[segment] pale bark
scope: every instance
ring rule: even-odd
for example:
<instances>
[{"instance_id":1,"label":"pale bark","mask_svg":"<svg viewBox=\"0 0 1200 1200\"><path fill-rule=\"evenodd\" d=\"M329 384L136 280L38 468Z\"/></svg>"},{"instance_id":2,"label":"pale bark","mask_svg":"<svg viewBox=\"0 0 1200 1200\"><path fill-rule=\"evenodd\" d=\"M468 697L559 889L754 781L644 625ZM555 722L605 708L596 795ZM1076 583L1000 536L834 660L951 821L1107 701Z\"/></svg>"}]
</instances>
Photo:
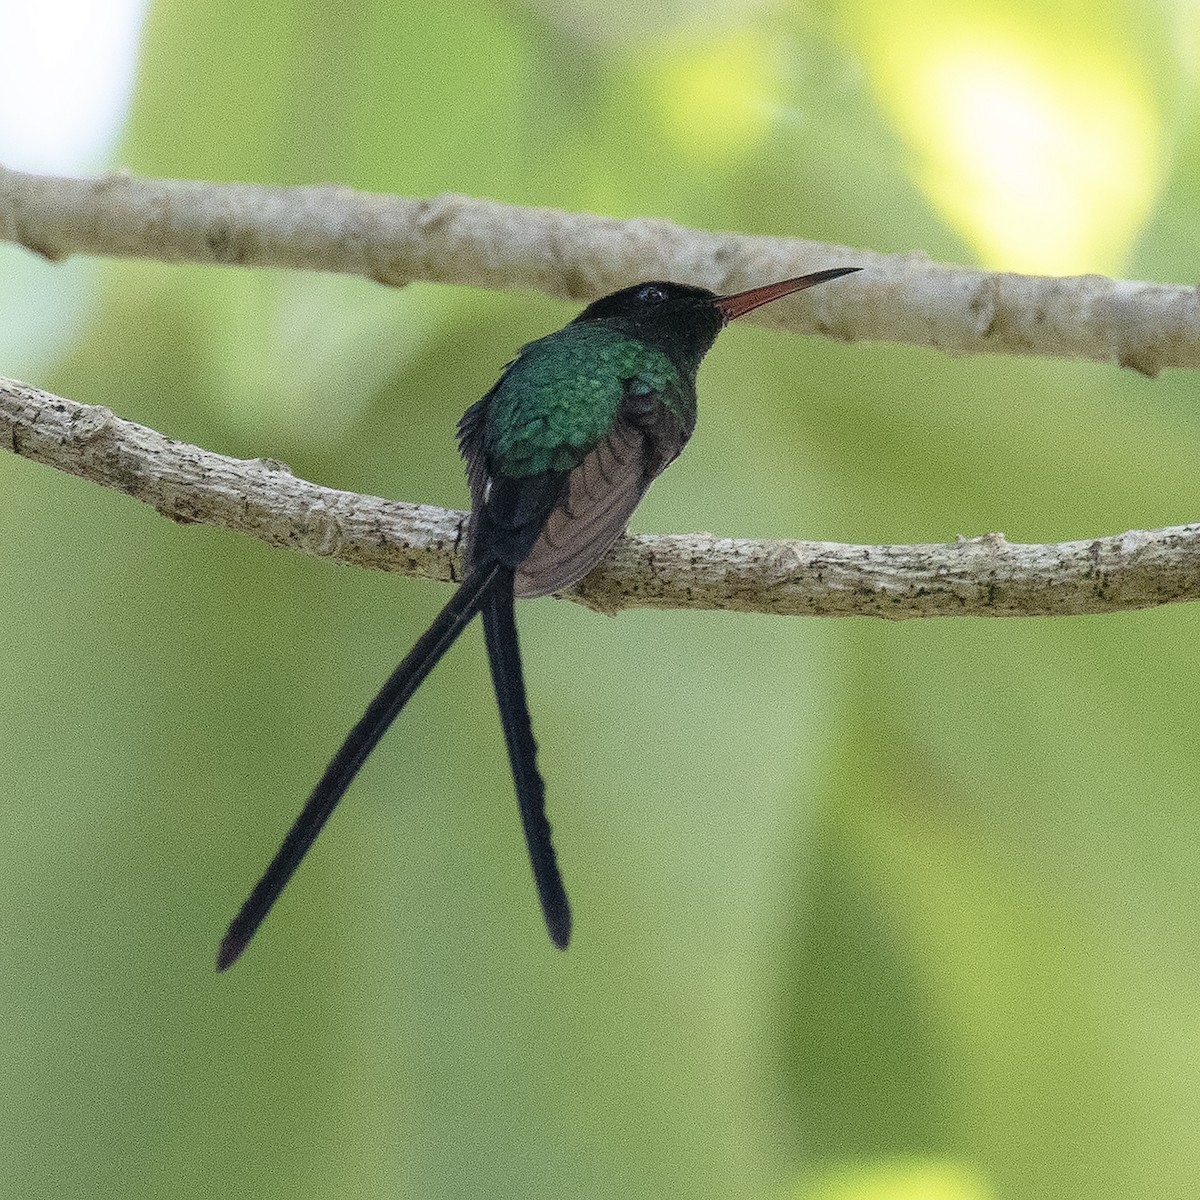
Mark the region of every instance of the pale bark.
<instances>
[{"instance_id":1,"label":"pale bark","mask_svg":"<svg viewBox=\"0 0 1200 1200\"><path fill-rule=\"evenodd\" d=\"M793 238L705 232L650 218L623 220L589 214L526 208L452 194L422 199L363 193L339 186L288 187L146 179L119 172L91 180L39 176L0 168L0 240L21 244L53 260L77 253L182 262L342 272L396 285L423 280L498 288L536 289L564 299L585 300L640 279L666 278L729 291L826 267L856 264L864 271L833 286L765 307L748 318L773 327L845 340L878 340L928 346L953 354L998 353L1082 358L1128 366L1152 376L1164 367L1200 367L1200 292L1196 286L1113 280L1098 276L1044 278L936 264L920 253L893 255Z\"/></svg>"},{"instance_id":2,"label":"pale bark","mask_svg":"<svg viewBox=\"0 0 1200 1200\"><path fill-rule=\"evenodd\" d=\"M1033 546L1008 542L999 533L939 545L875 546L799 541L719 538L709 534L626 536L570 597L607 613L630 607L717 609L795 615L910 617L953 616L1044 616L1115 612L1200 598L1200 524ZM273 545L360 566L448 582L461 577L462 512L343 492L298 479L278 461L233 459L170 438L117 416L106 407L79 404L24 384L0 378L0 449L120 490L179 522L208 524L247 533Z\"/></svg>"}]
</instances>

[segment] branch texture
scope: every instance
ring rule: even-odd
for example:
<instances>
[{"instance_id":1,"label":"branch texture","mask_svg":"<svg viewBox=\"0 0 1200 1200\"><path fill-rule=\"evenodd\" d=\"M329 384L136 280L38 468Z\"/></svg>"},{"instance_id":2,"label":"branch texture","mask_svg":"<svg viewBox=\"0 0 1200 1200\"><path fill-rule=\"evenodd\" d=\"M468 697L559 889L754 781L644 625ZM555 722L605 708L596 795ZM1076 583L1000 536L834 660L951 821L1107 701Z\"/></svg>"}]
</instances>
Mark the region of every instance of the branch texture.
<instances>
[{"instance_id":1,"label":"branch texture","mask_svg":"<svg viewBox=\"0 0 1200 1200\"><path fill-rule=\"evenodd\" d=\"M904 618L942 616L1043 616L1114 612L1200 599L1200 523L1148 532L1137 531L1085 541L1038 545L1012 544L996 533L947 545L876 546L721 538L708 534L623 537L591 575L566 595L604 612L631 607L718 609L779 614ZM119 417L105 407L79 404L15 381L0 379L0 448L124 492L177 522L209 524L249 534L271 544L350 564L449 582L462 577L459 543L466 513L333 490L296 478L278 461L233 459L181 442Z\"/></svg>"},{"instance_id":2,"label":"branch texture","mask_svg":"<svg viewBox=\"0 0 1200 1200\"><path fill-rule=\"evenodd\" d=\"M278 187L146 179L121 172L90 180L39 176L0 168L0 237L55 260L77 253L181 262L315 270L359 275L396 287L414 280L540 290L556 297L586 300L644 278L668 278L725 292L826 267L857 264L865 271L835 288L815 290L801 305L782 301L749 317L769 326L843 340L879 340L929 346L952 354L999 353L1083 358L1129 366L1151 377L1164 367L1200 368L1200 291L1197 287L1113 280L1098 276L1046 278L939 265L921 254L891 255L798 239L696 231L658 219L625 219L515 206L455 195L418 199L363 193L339 186Z\"/></svg>"}]
</instances>

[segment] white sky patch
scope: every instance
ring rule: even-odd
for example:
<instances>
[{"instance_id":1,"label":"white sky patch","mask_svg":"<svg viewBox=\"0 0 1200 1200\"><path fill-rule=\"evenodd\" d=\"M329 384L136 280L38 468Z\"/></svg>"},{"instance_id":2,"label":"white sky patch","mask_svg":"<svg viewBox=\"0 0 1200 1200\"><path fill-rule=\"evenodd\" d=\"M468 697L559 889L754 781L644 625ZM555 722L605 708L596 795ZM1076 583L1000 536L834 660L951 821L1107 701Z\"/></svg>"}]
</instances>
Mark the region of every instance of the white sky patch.
<instances>
[{"instance_id":1,"label":"white sky patch","mask_svg":"<svg viewBox=\"0 0 1200 1200\"><path fill-rule=\"evenodd\" d=\"M3 84L0 88L0 164L33 173L84 175L104 168L124 125L133 85L141 32L149 0L0 0L0 53L3 63ZM61 263L51 265L23 248L0 244L0 372L41 383L74 342L91 311L100 264L84 255Z\"/></svg>"},{"instance_id":2,"label":"white sky patch","mask_svg":"<svg viewBox=\"0 0 1200 1200\"><path fill-rule=\"evenodd\" d=\"M4 85L0 90L0 162L15 169L49 173L77 173L102 164L123 123L132 86L140 33L149 0L0 0L0 52L3 56Z\"/></svg>"}]
</instances>

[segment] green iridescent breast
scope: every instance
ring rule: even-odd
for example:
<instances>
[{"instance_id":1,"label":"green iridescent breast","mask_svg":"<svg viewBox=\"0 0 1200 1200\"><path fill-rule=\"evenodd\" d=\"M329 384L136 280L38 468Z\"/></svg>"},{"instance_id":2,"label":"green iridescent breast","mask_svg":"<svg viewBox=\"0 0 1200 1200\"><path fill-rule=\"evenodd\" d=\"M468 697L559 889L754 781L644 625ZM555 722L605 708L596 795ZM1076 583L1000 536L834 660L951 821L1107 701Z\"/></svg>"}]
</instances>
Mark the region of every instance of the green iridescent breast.
<instances>
[{"instance_id":1,"label":"green iridescent breast","mask_svg":"<svg viewBox=\"0 0 1200 1200\"><path fill-rule=\"evenodd\" d=\"M514 478L550 471L567 471L577 466L600 439L610 432L624 397L657 395L670 408L681 402L683 390L679 370L663 351L594 322L568 326L524 347L492 394L486 417L486 439L492 470Z\"/></svg>"}]
</instances>

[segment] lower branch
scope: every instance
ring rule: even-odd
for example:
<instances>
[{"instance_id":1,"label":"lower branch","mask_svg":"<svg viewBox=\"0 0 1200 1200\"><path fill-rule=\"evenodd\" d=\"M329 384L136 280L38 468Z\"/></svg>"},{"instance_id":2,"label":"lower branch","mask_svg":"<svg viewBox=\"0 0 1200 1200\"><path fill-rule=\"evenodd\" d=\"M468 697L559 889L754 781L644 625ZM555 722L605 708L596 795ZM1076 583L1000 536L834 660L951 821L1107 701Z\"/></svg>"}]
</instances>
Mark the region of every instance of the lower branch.
<instances>
[{"instance_id":1,"label":"lower branch","mask_svg":"<svg viewBox=\"0 0 1200 1200\"><path fill-rule=\"evenodd\" d=\"M1073 542L1028 545L1008 543L1000 533L934 545L876 546L799 541L719 538L710 534L624 536L586 579L563 595L606 613L630 607L717 609L787 615L874 616L894 619L939 616L1058 616L1133 610L1200 598L1200 523ZM329 489L294 477L286 466L272 460L230 458L174 439L119 417L105 407L81 404L0 377L0 449L124 492L177 522L209 524L249 534L271 544L353 565L448 582L462 577L459 544L466 513Z\"/></svg>"}]
</instances>

